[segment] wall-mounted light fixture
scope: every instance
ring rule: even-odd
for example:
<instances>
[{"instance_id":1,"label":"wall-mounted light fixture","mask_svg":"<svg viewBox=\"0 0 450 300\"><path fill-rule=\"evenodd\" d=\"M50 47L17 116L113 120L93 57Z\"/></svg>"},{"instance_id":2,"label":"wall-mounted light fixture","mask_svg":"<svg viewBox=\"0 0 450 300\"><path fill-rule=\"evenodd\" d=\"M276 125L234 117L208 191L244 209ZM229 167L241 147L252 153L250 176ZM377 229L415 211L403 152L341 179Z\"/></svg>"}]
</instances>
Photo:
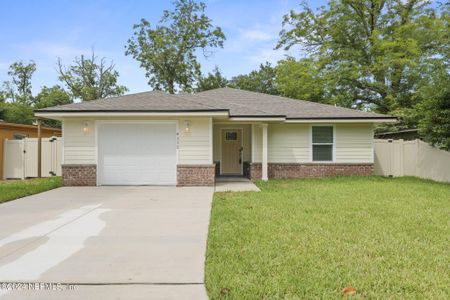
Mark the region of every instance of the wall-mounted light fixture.
<instances>
[{"instance_id":1,"label":"wall-mounted light fixture","mask_svg":"<svg viewBox=\"0 0 450 300\"><path fill-rule=\"evenodd\" d=\"M88 134L89 132L89 121L83 121L83 132L84 134Z\"/></svg>"},{"instance_id":2,"label":"wall-mounted light fixture","mask_svg":"<svg viewBox=\"0 0 450 300\"><path fill-rule=\"evenodd\" d=\"M185 129L184 129L186 133L189 133L191 130L191 122L188 120L187 119L184 123L185 127Z\"/></svg>"}]
</instances>

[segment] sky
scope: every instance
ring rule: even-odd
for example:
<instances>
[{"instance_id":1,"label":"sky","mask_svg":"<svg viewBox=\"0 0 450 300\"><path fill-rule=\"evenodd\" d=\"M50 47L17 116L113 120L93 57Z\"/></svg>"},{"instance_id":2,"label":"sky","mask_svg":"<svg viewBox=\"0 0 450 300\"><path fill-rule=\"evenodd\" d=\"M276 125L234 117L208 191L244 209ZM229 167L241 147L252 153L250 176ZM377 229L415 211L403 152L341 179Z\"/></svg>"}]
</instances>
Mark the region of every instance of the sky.
<instances>
[{"instance_id":1,"label":"sky","mask_svg":"<svg viewBox=\"0 0 450 300\"><path fill-rule=\"evenodd\" d=\"M119 83L128 87L131 93L151 90L145 72L133 58L124 54L127 40L133 35L133 24L139 23L140 19L144 18L154 24L160 19L163 10L172 8L172 1L140 0L89 0L70 1L66 0L43 0L39 1L1 0L0 5L0 83L9 79L7 73L9 65L16 61L26 61L33 60L38 66L32 80L34 94L38 93L42 86L51 86L58 84L56 68L57 59L61 58L63 64L69 65L75 57L82 54L89 55L94 47L97 56L113 60L119 75ZM300 0L210 0L204 1L207 5L206 13L212 20L214 25L221 27L226 37L224 49L215 49L213 55L207 58L199 57L203 73L209 72L217 65L227 78L240 74L244 74L258 68L259 64L267 61L274 63L283 58L287 53L282 50L273 50L277 43L283 15L294 9L298 11ZM324 4L325 0L311 1L310 6L317 7ZM300 51L293 49L291 55L300 55Z\"/></svg>"}]
</instances>

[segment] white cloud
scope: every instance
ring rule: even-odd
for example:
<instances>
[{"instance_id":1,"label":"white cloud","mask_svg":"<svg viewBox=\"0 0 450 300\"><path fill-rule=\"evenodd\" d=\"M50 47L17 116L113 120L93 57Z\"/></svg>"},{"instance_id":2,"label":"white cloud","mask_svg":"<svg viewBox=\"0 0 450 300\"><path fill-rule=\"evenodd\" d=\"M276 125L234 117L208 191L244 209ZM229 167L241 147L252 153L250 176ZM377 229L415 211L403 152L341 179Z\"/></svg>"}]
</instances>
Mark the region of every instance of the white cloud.
<instances>
[{"instance_id":1,"label":"white cloud","mask_svg":"<svg viewBox=\"0 0 450 300\"><path fill-rule=\"evenodd\" d=\"M0 70L7 70L9 68L9 64L7 63L0 62Z\"/></svg>"},{"instance_id":2,"label":"white cloud","mask_svg":"<svg viewBox=\"0 0 450 300\"><path fill-rule=\"evenodd\" d=\"M276 64L277 62L285 57L287 53L283 50L282 49L274 50L273 47L265 47L267 48L262 47L258 49L257 49L251 54L247 58L252 61L257 63L261 63L268 62L272 64Z\"/></svg>"},{"instance_id":3,"label":"white cloud","mask_svg":"<svg viewBox=\"0 0 450 300\"><path fill-rule=\"evenodd\" d=\"M71 46L63 43L47 41L41 41L37 42L33 42L24 44L17 44L16 48L24 54L28 54L34 56L32 57L41 56L54 58L58 57L65 58L72 58L81 54L86 53L90 53L91 50L89 49Z\"/></svg>"},{"instance_id":4,"label":"white cloud","mask_svg":"<svg viewBox=\"0 0 450 300\"><path fill-rule=\"evenodd\" d=\"M243 30L240 30L240 38L246 40L250 42L259 41L266 41L271 40L275 37L267 32L267 31L259 29L247 29Z\"/></svg>"}]
</instances>

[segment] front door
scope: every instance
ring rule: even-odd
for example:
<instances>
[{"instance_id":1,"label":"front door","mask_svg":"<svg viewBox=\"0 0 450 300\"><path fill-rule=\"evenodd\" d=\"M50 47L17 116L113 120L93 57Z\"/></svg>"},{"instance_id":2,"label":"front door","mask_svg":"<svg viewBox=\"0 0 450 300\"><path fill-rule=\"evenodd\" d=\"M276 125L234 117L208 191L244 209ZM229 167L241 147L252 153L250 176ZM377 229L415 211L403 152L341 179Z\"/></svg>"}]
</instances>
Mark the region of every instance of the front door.
<instances>
[{"instance_id":1,"label":"front door","mask_svg":"<svg viewBox=\"0 0 450 300\"><path fill-rule=\"evenodd\" d=\"M221 170L221 174L228 175L242 175L241 169L242 163L242 129L222 129L222 151Z\"/></svg>"}]
</instances>

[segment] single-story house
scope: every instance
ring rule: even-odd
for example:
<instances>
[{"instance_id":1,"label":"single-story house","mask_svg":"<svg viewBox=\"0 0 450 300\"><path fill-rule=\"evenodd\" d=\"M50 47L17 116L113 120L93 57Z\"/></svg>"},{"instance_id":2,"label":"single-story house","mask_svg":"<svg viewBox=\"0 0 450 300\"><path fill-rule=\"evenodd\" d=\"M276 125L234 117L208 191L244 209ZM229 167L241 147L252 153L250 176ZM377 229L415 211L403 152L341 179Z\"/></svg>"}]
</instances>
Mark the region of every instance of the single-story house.
<instances>
[{"instance_id":1,"label":"single-story house","mask_svg":"<svg viewBox=\"0 0 450 300\"><path fill-rule=\"evenodd\" d=\"M394 117L334 106L229 88L221 88L193 94L169 94L159 91L153 91L78 103L36 110L36 117L62 121L63 139L63 159L62 172L65 185L176 185L180 186L213 185L217 176L245 176L254 179L306 177L345 175L372 175L374 162L373 141L375 123L396 121Z\"/></svg>"},{"instance_id":2,"label":"single-story house","mask_svg":"<svg viewBox=\"0 0 450 300\"><path fill-rule=\"evenodd\" d=\"M37 125L31 125L12 123L0 121L0 179L3 179L3 173L4 147L4 143L5 139L12 140L20 140L26 138L34 138L38 137L38 130ZM50 137L54 136L61 137L61 129L57 128L41 127L41 137Z\"/></svg>"}]
</instances>

